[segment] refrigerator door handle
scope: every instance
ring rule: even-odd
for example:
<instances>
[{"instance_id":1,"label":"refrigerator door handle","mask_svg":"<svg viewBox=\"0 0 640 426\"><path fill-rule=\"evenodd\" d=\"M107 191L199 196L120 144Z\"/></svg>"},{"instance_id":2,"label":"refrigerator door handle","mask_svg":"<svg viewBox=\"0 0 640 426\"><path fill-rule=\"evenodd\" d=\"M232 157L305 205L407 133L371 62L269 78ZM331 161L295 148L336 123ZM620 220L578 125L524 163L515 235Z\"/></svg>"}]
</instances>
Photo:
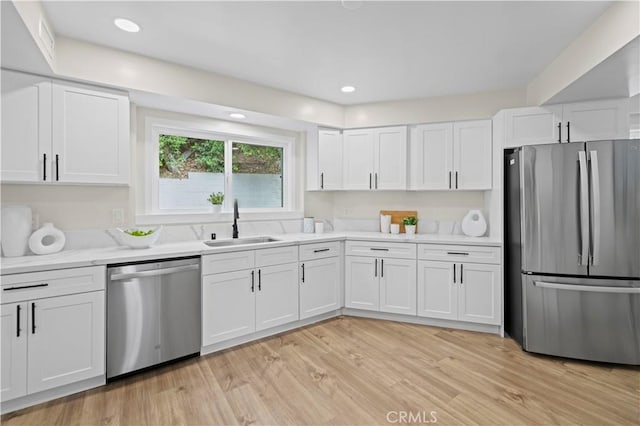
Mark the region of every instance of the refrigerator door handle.
<instances>
[{"instance_id":1,"label":"refrigerator door handle","mask_svg":"<svg viewBox=\"0 0 640 426\"><path fill-rule=\"evenodd\" d=\"M560 290L565 290L587 292L615 293L634 294L640 294L640 287L615 287L601 286L579 285L571 284L555 283L540 281L534 281L533 283L536 287Z\"/></svg>"},{"instance_id":2,"label":"refrigerator door handle","mask_svg":"<svg viewBox=\"0 0 640 426\"><path fill-rule=\"evenodd\" d=\"M588 188L587 162L586 158L586 154L584 151L578 152L580 183L580 190L579 195L580 201L580 245L581 249L578 258L579 265L588 265L588 257L589 241L588 237L589 227L589 211Z\"/></svg>"},{"instance_id":3,"label":"refrigerator door handle","mask_svg":"<svg viewBox=\"0 0 640 426\"><path fill-rule=\"evenodd\" d=\"M600 196L600 182L598 162L597 151L593 150L589 152L589 157L591 176L591 183L592 215L592 221L593 227L591 235L592 240L591 255L591 265L599 265L600 253L601 227Z\"/></svg>"}]
</instances>

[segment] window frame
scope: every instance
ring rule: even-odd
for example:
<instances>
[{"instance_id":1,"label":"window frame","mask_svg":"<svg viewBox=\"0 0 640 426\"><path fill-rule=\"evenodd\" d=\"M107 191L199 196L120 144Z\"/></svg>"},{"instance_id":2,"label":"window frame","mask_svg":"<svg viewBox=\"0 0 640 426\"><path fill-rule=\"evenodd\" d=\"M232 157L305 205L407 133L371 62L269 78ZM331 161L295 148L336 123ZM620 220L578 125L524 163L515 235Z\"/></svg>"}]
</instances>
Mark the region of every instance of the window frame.
<instances>
[{"instance_id":1,"label":"window frame","mask_svg":"<svg viewBox=\"0 0 640 426\"><path fill-rule=\"evenodd\" d=\"M232 214L233 205L232 184L232 143L242 143L281 148L283 157L282 174L282 186L283 208L244 208L240 204L239 209L244 220L260 220L299 218L304 215L298 210L296 168L295 139L259 131L231 131L233 126L224 127L199 123L163 119L154 117L145 117L145 137L143 151L144 161L143 176L139 176L140 185L137 192L142 192L144 202L138 203L139 212L136 216L136 224L212 222L227 222ZM165 134L202 139L224 140L225 148L224 192L225 198L221 214L213 214L207 209L159 209L159 138L160 134Z\"/></svg>"}]
</instances>

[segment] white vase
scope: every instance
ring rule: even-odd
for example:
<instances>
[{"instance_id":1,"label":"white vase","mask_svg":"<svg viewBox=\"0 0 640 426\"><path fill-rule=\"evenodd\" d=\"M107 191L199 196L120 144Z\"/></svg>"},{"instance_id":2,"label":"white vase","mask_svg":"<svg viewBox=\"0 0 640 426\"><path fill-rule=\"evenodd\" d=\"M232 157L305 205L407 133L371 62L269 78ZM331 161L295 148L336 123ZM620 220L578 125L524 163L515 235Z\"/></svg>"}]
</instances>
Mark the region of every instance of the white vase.
<instances>
[{"instance_id":1,"label":"white vase","mask_svg":"<svg viewBox=\"0 0 640 426\"><path fill-rule=\"evenodd\" d=\"M62 250L65 244L66 240L64 233L60 230L54 227L52 223L45 223L42 227L33 233L29 239L29 247L33 253L40 255L56 253Z\"/></svg>"},{"instance_id":2,"label":"white vase","mask_svg":"<svg viewBox=\"0 0 640 426\"><path fill-rule=\"evenodd\" d=\"M32 232L32 212L30 207L26 206L7 206L2 208L1 213L1 245L4 256L9 257L23 256L27 254L28 242L30 236Z\"/></svg>"},{"instance_id":3,"label":"white vase","mask_svg":"<svg viewBox=\"0 0 640 426\"><path fill-rule=\"evenodd\" d=\"M487 223L480 210L470 210L464 218L463 218L461 226L462 231L465 235L473 237L479 237L484 235L487 229Z\"/></svg>"},{"instance_id":4,"label":"white vase","mask_svg":"<svg viewBox=\"0 0 640 426\"><path fill-rule=\"evenodd\" d=\"M409 236L415 235L416 229L416 225L405 225L405 233Z\"/></svg>"},{"instance_id":5,"label":"white vase","mask_svg":"<svg viewBox=\"0 0 640 426\"><path fill-rule=\"evenodd\" d=\"M221 204L212 204L210 208L210 211L215 214L217 214L221 212Z\"/></svg>"},{"instance_id":6,"label":"white vase","mask_svg":"<svg viewBox=\"0 0 640 426\"><path fill-rule=\"evenodd\" d=\"M390 215L381 215L380 217L380 221L381 233L389 233L390 231L391 217Z\"/></svg>"}]
</instances>

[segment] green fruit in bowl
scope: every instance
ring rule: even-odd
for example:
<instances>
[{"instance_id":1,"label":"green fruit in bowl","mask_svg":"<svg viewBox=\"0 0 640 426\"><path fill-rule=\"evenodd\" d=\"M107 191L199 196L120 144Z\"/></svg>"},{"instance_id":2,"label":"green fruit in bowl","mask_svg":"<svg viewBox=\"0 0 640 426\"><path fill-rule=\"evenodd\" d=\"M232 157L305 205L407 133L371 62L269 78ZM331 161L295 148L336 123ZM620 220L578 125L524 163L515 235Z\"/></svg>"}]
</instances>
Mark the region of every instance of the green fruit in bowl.
<instances>
[{"instance_id":1,"label":"green fruit in bowl","mask_svg":"<svg viewBox=\"0 0 640 426\"><path fill-rule=\"evenodd\" d=\"M150 230L146 231L137 229L135 230L125 230L124 232L129 235L137 237L147 236L152 234L154 231L155 230Z\"/></svg>"}]
</instances>

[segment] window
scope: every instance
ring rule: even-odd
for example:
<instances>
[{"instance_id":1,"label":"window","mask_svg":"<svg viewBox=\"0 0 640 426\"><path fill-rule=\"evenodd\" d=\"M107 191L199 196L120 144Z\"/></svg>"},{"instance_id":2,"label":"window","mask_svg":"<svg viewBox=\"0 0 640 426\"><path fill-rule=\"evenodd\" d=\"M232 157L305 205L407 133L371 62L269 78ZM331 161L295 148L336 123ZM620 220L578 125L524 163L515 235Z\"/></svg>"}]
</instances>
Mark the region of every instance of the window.
<instances>
[{"instance_id":1,"label":"window","mask_svg":"<svg viewBox=\"0 0 640 426\"><path fill-rule=\"evenodd\" d=\"M233 200L237 199L242 212L281 212L292 211L291 196L294 192L292 176L292 159L293 141L267 135L261 137L237 135L152 124L148 124L147 152L151 154L147 160L148 177L151 181L151 193L146 196L146 212L157 215L201 214L210 213L209 194L220 192L224 194L223 212L229 212L233 205Z\"/></svg>"}]
</instances>

